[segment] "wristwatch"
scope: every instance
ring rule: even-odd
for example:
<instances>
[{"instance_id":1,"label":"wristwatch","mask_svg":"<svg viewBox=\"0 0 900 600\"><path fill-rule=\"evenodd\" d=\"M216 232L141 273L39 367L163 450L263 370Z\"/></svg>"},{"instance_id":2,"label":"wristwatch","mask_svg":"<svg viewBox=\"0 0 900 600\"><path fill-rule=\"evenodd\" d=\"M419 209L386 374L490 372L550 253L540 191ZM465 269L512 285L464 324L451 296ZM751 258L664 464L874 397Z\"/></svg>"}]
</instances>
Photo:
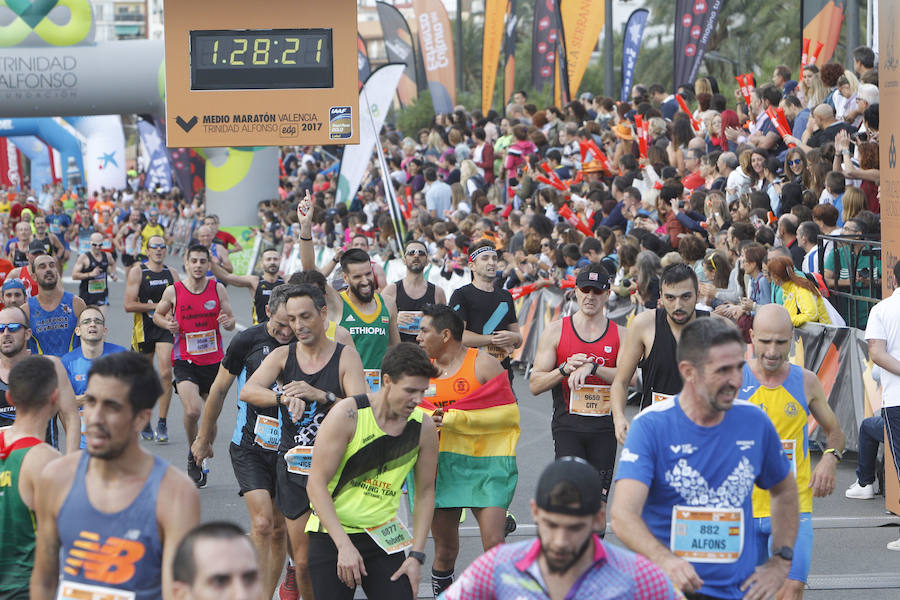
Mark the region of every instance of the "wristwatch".
<instances>
[{"instance_id":1,"label":"wristwatch","mask_svg":"<svg viewBox=\"0 0 900 600\"><path fill-rule=\"evenodd\" d=\"M408 557L414 558L416 560L421 564L424 565L426 557L425 553L416 551L409 551Z\"/></svg>"},{"instance_id":2,"label":"wristwatch","mask_svg":"<svg viewBox=\"0 0 900 600\"><path fill-rule=\"evenodd\" d=\"M337 400L337 396L332 392L328 391L325 396L325 402L329 404L333 403Z\"/></svg>"},{"instance_id":3,"label":"wristwatch","mask_svg":"<svg viewBox=\"0 0 900 600\"><path fill-rule=\"evenodd\" d=\"M772 552L772 556L777 556L791 563L794 554L792 548L788 546L784 546L777 549Z\"/></svg>"},{"instance_id":4,"label":"wristwatch","mask_svg":"<svg viewBox=\"0 0 900 600\"><path fill-rule=\"evenodd\" d=\"M567 378L570 374L565 371L565 364L564 364L560 366L558 370L563 377L563 378Z\"/></svg>"},{"instance_id":5,"label":"wristwatch","mask_svg":"<svg viewBox=\"0 0 900 600\"><path fill-rule=\"evenodd\" d=\"M281 400L283 395L283 391L276 391L275 396L276 400L276 404L279 405L281 404Z\"/></svg>"},{"instance_id":6,"label":"wristwatch","mask_svg":"<svg viewBox=\"0 0 900 600\"><path fill-rule=\"evenodd\" d=\"M823 455L828 454L833 454L837 462L841 462L843 453L841 451L834 448L829 448L823 451Z\"/></svg>"}]
</instances>

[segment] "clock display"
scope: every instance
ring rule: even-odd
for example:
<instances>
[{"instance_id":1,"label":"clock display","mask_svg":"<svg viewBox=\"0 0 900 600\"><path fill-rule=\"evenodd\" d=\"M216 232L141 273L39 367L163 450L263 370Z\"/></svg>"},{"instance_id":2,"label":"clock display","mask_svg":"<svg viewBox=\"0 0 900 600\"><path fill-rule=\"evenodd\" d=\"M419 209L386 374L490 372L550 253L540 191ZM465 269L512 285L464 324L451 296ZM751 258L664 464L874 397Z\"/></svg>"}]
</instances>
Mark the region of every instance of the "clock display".
<instances>
[{"instance_id":1,"label":"clock display","mask_svg":"<svg viewBox=\"0 0 900 600\"><path fill-rule=\"evenodd\" d=\"M291 89L316 88L332 88L334 84L332 29L295 29L190 31L191 90Z\"/></svg>"}]
</instances>

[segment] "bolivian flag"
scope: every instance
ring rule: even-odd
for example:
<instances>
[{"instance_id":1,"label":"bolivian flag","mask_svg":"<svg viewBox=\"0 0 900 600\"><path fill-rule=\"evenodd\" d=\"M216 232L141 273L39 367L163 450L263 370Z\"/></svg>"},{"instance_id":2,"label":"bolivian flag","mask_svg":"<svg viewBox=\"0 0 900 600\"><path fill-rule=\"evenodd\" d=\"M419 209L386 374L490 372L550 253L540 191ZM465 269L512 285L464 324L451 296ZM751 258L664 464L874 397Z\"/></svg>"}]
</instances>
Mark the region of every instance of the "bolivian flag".
<instances>
[{"instance_id":1,"label":"bolivian flag","mask_svg":"<svg viewBox=\"0 0 900 600\"><path fill-rule=\"evenodd\" d=\"M502 373L445 410L440 435L435 504L435 508L478 507L508 507L512 500L518 477L515 449L520 433L520 413L506 373ZM437 408L426 399L419 406L427 412L432 412Z\"/></svg>"}]
</instances>

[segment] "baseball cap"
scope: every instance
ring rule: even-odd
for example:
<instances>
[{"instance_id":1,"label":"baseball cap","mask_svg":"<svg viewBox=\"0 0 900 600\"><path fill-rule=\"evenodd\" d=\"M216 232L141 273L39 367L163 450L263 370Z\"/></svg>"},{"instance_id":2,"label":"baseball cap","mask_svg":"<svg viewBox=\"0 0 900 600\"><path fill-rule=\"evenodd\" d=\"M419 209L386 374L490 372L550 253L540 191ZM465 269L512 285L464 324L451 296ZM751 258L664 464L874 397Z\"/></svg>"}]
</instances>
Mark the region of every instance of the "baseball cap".
<instances>
[{"instance_id":1,"label":"baseball cap","mask_svg":"<svg viewBox=\"0 0 900 600\"><path fill-rule=\"evenodd\" d=\"M580 458L568 456L558 459L545 468L538 481L535 502L539 508L549 512L574 516L594 516L600 508L603 497L603 485L596 469Z\"/></svg>"},{"instance_id":2,"label":"baseball cap","mask_svg":"<svg viewBox=\"0 0 900 600\"><path fill-rule=\"evenodd\" d=\"M591 272L587 269L582 269L579 273L576 279L576 288L591 287L603 291L609 288L609 275L605 272Z\"/></svg>"},{"instance_id":3,"label":"baseball cap","mask_svg":"<svg viewBox=\"0 0 900 600\"><path fill-rule=\"evenodd\" d=\"M594 97L594 95L590 92L584 92L580 95L579 99L582 101L593 101Z\"/></svg>"},{"instance_id":4,"label":"baseball cap","mask_svg":"<svg viewBox=\"0 0 900 600\"><path fill-rule=\"evenodd\" d=\"M45 245L41 241L34 239L29 244L28 248L27 253L32 254L47 254Z\"/></svg>"},{"instance_id":5,"label":"baseball cap","mask_svg":"<svg viewBox=\"0 0 900 600\"><path fill-rule=\"evenodd\" d=\"M798 82L794 80L790 80L785 82L783 86L783 96L787 96L792 94L798 86Z\"/></svg>"},{"instance_id":6,"label":"baseball cap","mask_svg":"<svg viewBox=\"0 0 900 600\"><path fill-rule=\"evenodd\" d=\"M3 284L1 289L0 287L0 292L4 292L11 289L20 289L25 291L25 286L23 281L19 279L6 279Z\"/></svg>"},{"instance_id":7,"label":"baseball cap","mask_svg":"<svg viewBox=\"0 0 900 600\"><path fill-rule=\"evenodd\" d=\"M652 216L650 212L645 209L639 209L637 213L636 217L642 217L651 218Z\"/></svg>"}]
</instances>

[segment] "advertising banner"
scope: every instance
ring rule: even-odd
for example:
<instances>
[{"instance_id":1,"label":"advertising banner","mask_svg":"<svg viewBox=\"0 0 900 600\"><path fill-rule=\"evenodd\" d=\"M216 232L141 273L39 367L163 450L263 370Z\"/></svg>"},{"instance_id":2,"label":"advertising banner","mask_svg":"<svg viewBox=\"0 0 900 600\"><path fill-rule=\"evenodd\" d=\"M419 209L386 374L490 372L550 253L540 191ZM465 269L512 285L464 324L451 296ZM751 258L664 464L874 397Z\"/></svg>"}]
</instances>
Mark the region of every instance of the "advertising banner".
<instances>
[{"instance_id":1,"label":"advertising banner","mask_svg":"<svg viewBox=\"0 0 900 600\"><path fill-rule=\"evenodd\" d=\"M144 188L151 190L161 190L166 193L171 189L172 173L163 138L160 137L159 132L153 124L140 118L137 123L137 127L140 139L147 162L145 169L146 175L144 182Z\"/></svg>"},{"instance_id":2,"label":"advertising banner","mask_svg":"<svg viewBox=\"0 0 900 600\"><path fill-rule=\"evenodd\" d=\"M441 0L414 0L413 4L417 21L420 53L424 63L424 67L429 89L436 114L452 114L456 99L455 65L453 39L449 18Z\"/></svg>"},{"instance_id":3,"label":"advertising banner","mask_svg":"<svg viewBox=\"0 0 900 600\"><path fill-rule=\"evenodd\" d=\"M416 72L416 57L410 28L401 13L392 5L379 1L376 5L382 28L387 57L390 63L403 63L405 67L397 92L402 105L411 105L418 96L418 92Z\"/></svg>"},{"instance_id":4,"label":"advertising banner","mask_svg":"<svg viewBox=\"0 0 900 600\"><path fill-rule=\"evenodd\" d=\"M802 37L810 39L813 49L820 41L823 45L816 62L820 66L826 64L832 57L839 40L844 16L846 0L802 0L801 7L803 30Z\"/></svg>"},{"instance_id":5,"label":"advertising banner","mask_svg":"<svg viewBox=\"0 0 900 600\"><path fill-rule=\"evenodd\" d=\"M505 12L508 3L504 0L485 0L485 12L483 32L482 63L482 97L481 108L483 114L487 114L491 107L496 82L500 52L504 37Z\"/></svg>"},{"instance_id":6,"label":"advertising banner","mask_svg":"<svg viewBox=\"0 0 900 600\"><path fill-rule=\"evenodd\" d=\"M556 0L536 0L534 10L534 18L532 40L532 87L537 91L541 91L553 83L556 58L556 43L559 31L555 19L555 12Z\"/></svg>"},{"instance_id":7,"label":"advertising banner","mask_svg":"<svg viewBox=\"0 0 900 600\"><path fill-rule=\"evenodd\" d=\"M599 2L595 0L564 0L560 5L561 16L565 40L566 60L568 67L569 84L568 88L571 95L577 94L583 77L593 52L596 47L605 22L605 2Z\"/></svg>"},{"instance_id":8,"label":"advertising banner","mask_svg":"<svg viewBox=\"0 0 900 600\"><path fill-rule=\"evenodd\" d=\"M633 81L634 73L640 50L645 26L650 12L645 9L636 9L630 15L626 25L623 41L622 66L622 86L620 96L622 102L628 102Z\"/></svg>"},{"instance_id":9,"label":"advertising banner","mask_svg":"<svg viewBox=\"0 0 900 600\"><path fill-rule=\"evenodd\" d=\"M516 33L518 22L518 16L516 13L516 4L517 0L508 0L507 15L504 33L503 50L504 58L503 62L504 66L504 103L507 104L511 101L514 91L515 79L515 57Z\"/></svg>"},{"instance_id":10,"label":"advertising banner","mask_svg":"<svg viewBox=\"0 0 900 600\"><path fill-rule=\"evenodd\" d=\"M708 42L714 28L724 0L677 0L675 4L675 33L673 90L677 90L678 86L688 83L693 83L696 78L704 56Z\"/></svg>"},{"instance_id":11,"label":"advertising banner","mask_svg":"<svg viewBox=\"0 0 900 600\"><path fill-rule=\"evenodd\" d=\"M358 33L357 40L357 50L359 89L362 89L363 84L368 78L371 72L371 69L368 54L367 46L365 41Z\"/></svg>"}]
</instances>

